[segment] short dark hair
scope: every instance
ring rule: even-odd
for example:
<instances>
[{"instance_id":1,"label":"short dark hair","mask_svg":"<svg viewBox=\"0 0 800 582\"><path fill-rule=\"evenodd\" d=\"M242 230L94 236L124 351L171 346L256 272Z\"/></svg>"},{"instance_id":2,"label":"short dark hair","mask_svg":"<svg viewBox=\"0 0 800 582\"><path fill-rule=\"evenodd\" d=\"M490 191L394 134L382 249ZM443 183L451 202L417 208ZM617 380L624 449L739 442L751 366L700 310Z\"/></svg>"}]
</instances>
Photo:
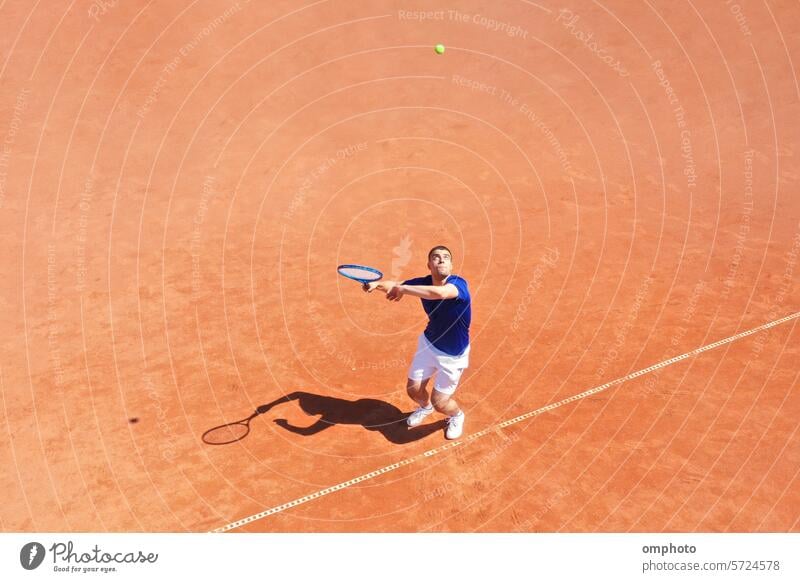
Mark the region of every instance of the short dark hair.
<instances>
[{"instance_id":1,"label":"short dark hair","mask_svg":"<svg viewBox=\"0 0 800 582\"><path fill-rule=\"evenodd\" d=\"M430 250L428 254L428 260L430 260L432 253L437 250L445 250L450 254L451 260L452 258L452 253L448 247L441 245L437 245Z\"/></svg>"}]
</instances>

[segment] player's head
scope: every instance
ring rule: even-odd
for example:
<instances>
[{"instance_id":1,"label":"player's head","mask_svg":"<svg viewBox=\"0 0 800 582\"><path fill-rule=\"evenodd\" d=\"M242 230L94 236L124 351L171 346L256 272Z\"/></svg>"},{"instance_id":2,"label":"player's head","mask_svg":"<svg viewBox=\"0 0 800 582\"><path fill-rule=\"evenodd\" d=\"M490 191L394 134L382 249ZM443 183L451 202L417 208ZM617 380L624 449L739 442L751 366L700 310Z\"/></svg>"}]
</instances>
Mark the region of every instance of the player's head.
<instances>
[{"instance_id":1,"label":"player's head","mask_svg":"<svg viewBox=\"0 0 800 582\"><path fill-rule=\"evenodd\" d=\"M432 275L442 278L449 276L452 272L452 252L445 246L441 245L437 245L430 250L428 254L428 266Z\"/></svg>"}]
</instances>

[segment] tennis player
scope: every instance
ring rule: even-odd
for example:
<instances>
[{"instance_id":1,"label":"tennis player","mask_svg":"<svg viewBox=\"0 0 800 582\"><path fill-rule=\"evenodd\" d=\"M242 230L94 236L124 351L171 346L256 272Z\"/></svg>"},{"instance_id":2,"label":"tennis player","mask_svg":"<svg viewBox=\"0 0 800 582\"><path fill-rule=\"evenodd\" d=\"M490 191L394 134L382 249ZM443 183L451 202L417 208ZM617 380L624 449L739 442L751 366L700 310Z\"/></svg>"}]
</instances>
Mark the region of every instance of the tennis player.
<instances>
[{"instance_id":1,"label":"tennis player","mask_svg":"<svg viewBox=\"0 0 800 582\"><path fill-rule=\"evenodd\" d=\"M413 427L422 423L425 418L435 410L447 416L446 439L456 439L462 436L465 416L453 397L462 374L469 364L469 328L471 321L471 299L466 280L452 273L452 253L447 247L439 245L429 251L427 264L431 275L407 280L401 283L393 281L378 281L363 284L363 289L367 292L378 290L386 293L386 300L399 301L405 295L419 297L429 320L426 328L419 338L416 352L408 372L407 393L418 404L418 408L407 418L408 426ZM427 389L430 378L436 374L434 389L429 393Z\"/></svg>"}]
</instances>

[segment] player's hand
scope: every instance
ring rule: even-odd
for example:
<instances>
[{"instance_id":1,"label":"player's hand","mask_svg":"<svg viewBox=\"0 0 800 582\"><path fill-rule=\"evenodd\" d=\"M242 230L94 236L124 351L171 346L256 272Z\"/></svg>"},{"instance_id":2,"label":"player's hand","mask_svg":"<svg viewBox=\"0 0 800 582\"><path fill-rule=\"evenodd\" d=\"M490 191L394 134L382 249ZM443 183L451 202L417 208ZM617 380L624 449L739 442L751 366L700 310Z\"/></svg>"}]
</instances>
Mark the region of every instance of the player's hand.
<instances>
[{"instance_id":1,"label":"player's hand","mask_svg":"<svg viewBox=\"0 0 800 582\"><path fill-rule=\"evenodd\" d=\"M401 285L394 285L387 293L386 299L390 301L400 301L404 294L403 290Z\"/></svg>"},{"instance_id":2,"label":"player's hand","mask_svg":"<svg viewBox=\"0 0 800 582\"><path fill-rule=\"evenodd\" d=\"M392 289L398 285L398 283L394 281L376 281L363 284L362 289L366 292L370 293L376 290L381 291L385 293L389 293Z\"/></svg>"},{"instance_id":3,"label":"player's hand","mask_svg":"<svg viewBox=\"0 0 800 582\"><path fill-rule=\"evenodd\" d=\"M373 282L363 283L362 288L364 292L370 293L379 288L380 284L380 282L376 281L377 282Z\"/></svg>"}]
</instances>

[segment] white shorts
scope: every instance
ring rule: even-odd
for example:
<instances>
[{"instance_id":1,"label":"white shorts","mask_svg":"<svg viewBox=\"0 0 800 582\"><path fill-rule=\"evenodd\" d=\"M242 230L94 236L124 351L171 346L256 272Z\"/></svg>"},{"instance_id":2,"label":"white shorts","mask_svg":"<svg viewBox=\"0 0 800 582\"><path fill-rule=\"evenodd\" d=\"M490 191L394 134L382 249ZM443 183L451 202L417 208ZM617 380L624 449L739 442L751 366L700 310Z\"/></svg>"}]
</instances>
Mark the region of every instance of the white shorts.
<instances>
[{"instance_id":1,"label":"white shorts","mask_svg":"<svg viewBox=\"0 0 800 582\"><path fill-rule=\"evenodd\" d=\"M444 394L450 395L455 392L462 374L469 364L469 357L470 345L461 356L451 356L435 348L427 339L423 332L419 338L416 352L408 372L409 380L420 381L430 378L436 372L435 389Z\"/></svg>"}]
</instances>

